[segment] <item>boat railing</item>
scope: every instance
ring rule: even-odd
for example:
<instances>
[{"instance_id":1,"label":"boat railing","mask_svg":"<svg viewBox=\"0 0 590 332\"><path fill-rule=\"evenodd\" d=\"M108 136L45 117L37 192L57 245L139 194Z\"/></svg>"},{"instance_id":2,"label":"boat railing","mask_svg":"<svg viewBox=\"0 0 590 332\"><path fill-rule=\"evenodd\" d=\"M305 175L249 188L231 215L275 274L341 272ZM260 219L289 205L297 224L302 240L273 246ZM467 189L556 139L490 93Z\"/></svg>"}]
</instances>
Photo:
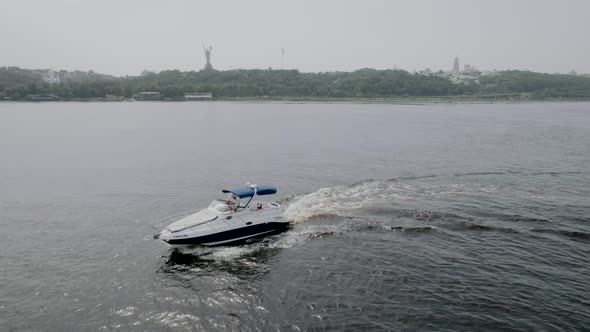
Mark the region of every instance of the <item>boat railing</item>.
<instances>
[{"instance_id":1,"label":"boat railing","mask_svg":"<svg viewBox=\"0 0 590 332\"><path fill-rule=\"evenodd\" d=\"M166 216L160 219L154 224L152 226L157 229L158 226L161 227L165 225L169 224L187 216L202 210L203 209L195 209L187 211L181 212Z\"/></svg>"},{"instance_id":2,"label":"boat railing","mask_svg":"<svg viewBox=\"0 0 590 332\"><path fill-rule=\"evenodd\" d=\"M214 218L207 220L202 221L191 225L189 225L183 228L175 230L172 230L168 229L172 232L170 233L177 233L185 230L188 229L205 224L215 220L219 218L219 216L215 216Z\"/></svg>"}]
</instances>

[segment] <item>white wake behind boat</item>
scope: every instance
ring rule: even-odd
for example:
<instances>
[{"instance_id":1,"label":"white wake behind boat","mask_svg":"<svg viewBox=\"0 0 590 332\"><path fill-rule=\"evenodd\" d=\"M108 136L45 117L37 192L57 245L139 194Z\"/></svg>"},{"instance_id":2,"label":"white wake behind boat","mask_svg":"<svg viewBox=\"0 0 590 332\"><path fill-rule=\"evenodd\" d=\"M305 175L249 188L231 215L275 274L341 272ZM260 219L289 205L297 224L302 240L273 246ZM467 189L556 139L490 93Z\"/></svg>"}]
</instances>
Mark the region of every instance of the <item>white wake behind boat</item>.
<instances>
[{"instance_id":1,"label":"white wake behind boat","mask_svg":"<svg viewBox=\"0 0 590 332\"><path fill-rule=\"evenodd\" d=\"M165 227L165 229L154 237L162 240L171 245L190 245L194 244L210 246L235 243L248 239L272 234L286 229L289 225L290 221L285 217L279 204L274 202L253 201L255 196L273 195L278 191L275 187L266 185L248 185L248 186L222 191L227 194L227 198L214 200L208 207L181 219ZM247 201L243 206L242 199Z\"/></svg>"}]
</instances>

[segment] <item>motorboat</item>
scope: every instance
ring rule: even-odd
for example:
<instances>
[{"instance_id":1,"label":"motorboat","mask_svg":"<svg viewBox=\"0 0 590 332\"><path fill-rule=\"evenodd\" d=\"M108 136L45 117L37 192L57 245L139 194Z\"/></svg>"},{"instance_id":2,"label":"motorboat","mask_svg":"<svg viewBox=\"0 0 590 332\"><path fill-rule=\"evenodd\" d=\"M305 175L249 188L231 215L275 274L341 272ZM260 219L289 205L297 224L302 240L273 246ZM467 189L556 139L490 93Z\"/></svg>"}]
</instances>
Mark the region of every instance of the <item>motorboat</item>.
<instances>
[{"instance_id":1,"label":"motorboat","mask_svg":"<svg viewBox=\"0 0 590 332\"><path fill-rule=\"evenodd\" d=\"M232 189L223 189L222 193L226 194L226 198L214 200L208 207L174 222L167 226L158 234L153 237L162 240L171 245L201 245L210 246L231 244L253 238L269 235L287 229L290 222L283 214L281 207L278 203L253 200L258 196L272 195L277 193L277 188L269 185L256 185L250 184L245 186Z\"/></svg>"}]
</instances>

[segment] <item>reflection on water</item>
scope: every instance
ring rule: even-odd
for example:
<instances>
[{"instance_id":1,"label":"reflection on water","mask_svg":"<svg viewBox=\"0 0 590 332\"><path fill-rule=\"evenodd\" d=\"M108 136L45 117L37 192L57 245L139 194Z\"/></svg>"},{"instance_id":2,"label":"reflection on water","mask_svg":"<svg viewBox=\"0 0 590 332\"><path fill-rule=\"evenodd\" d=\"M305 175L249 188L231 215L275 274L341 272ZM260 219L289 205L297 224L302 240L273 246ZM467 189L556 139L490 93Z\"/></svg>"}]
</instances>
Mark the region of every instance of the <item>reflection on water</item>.
<instances>
[{"instance_id":1,"label":"reflection on water","mask_svg":"<svg viewBox=\"0 0 590 332\"><path fill-rule=\"evenodd\" d=\"M164 273L174 274L180 272L190 271L191 275L197 277L203 275L213 274L217 272L225 272L242 279L258 279L269 273L267 266L268 260L277 255L281 249L264 247L253 244L246 244L245 247L227 247L210 249L204 248L199 248L171 249L170 254L159 270Z\"/></svg>"}]
</instances>

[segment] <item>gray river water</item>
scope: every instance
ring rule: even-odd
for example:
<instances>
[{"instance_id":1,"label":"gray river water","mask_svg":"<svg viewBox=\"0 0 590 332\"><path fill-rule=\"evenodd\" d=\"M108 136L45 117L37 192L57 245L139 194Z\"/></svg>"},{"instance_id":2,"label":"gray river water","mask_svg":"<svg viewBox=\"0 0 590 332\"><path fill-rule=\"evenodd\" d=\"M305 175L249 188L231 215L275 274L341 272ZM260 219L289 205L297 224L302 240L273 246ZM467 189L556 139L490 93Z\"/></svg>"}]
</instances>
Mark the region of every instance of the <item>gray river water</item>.
<instances>
[{"instance_id":1,"label":"gray river water","mask_svg":"<svg viewBox=\"0 0 590 332\"><path fill-rule=\"evenodd\" d=\"M4 331L226 331L385 330L436 331L577 331L590 329L590 103L415 105L281 103L134 103L0 103L0 329ZM224 189L249 182L277 185L277 200L297 223L287 232L237 247L193 248L176 251L151 237L167 215L204 207Z\"/></svg>"}]
</instances>

